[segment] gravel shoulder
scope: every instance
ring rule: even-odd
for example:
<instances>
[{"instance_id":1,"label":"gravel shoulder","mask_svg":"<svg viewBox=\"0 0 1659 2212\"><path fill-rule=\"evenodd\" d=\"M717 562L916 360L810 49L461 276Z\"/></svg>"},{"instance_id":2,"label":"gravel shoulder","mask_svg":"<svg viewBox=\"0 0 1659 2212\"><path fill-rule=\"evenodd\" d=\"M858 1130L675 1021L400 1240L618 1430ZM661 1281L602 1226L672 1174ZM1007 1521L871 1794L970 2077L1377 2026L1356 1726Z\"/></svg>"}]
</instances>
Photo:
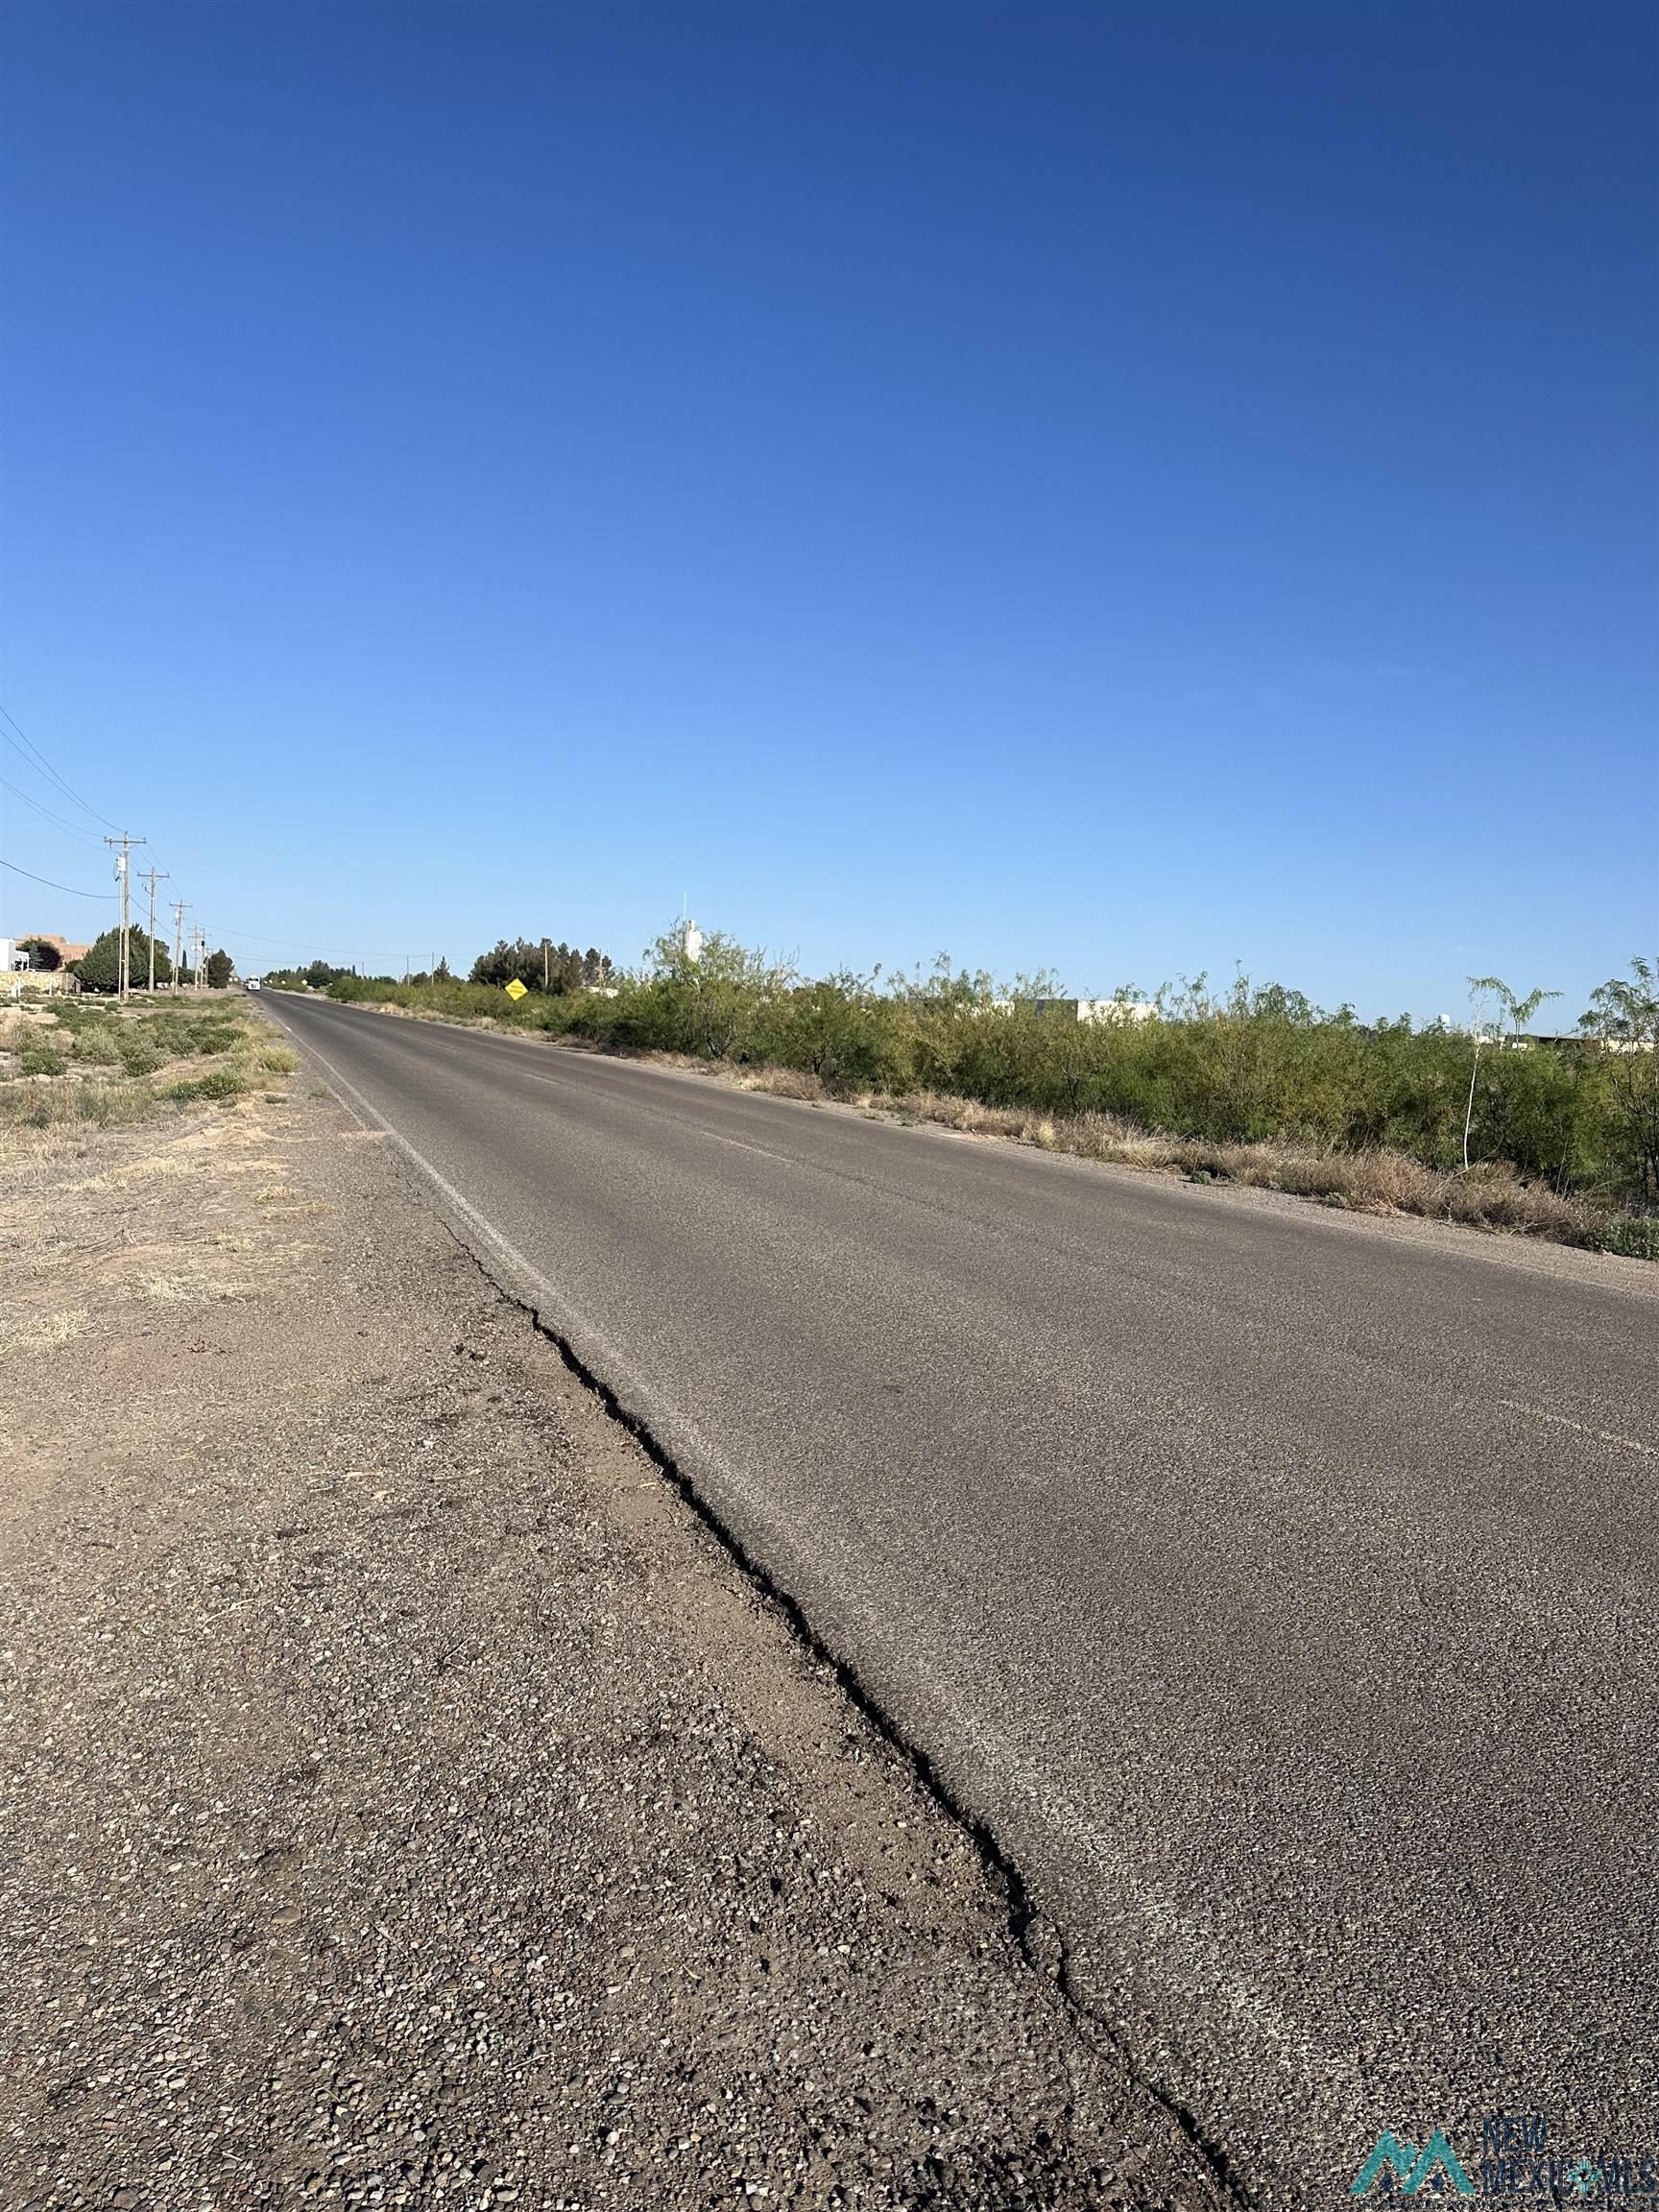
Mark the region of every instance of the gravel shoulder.
<instances>
[{"instance_id":1,"label":"gravel shoulder","mask_svg":"<svg viewBox=\"0 0 1659 2212\"><path fill-rule=\"evenodd\" d=\"M136 1129L95 1131L0 1183L6 1329L0 1347L0 2173L8 2210L411 2205L1207 2206L1222 2194L1179 2126L1069 2008L998 1871L657 1469L455 1242L381 1143L304 1084Z\"/></svg>"}]
</instances>

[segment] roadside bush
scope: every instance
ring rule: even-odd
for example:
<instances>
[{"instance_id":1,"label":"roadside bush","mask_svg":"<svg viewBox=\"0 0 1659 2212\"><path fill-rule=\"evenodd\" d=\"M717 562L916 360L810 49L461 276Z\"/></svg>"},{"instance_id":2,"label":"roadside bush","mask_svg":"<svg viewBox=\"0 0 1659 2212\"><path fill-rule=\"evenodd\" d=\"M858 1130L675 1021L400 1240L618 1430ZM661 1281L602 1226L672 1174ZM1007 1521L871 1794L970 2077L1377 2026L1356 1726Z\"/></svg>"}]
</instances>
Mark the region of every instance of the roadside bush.
<instances>
[{"instance_id":1,"label":"roadside bush","mask_svg":"<svg viewBox=\"0 0 1659 2212\"><path fill-rule=\"evenodd\" d=\"M199 1077L181 1079L168 1086L165 1094L169 1098L181 1101L200 1099L226 1100L241 1095L248 1088L247 1079L236 1070L229 1067L212 1069Z\"/></svg>"},{"instance_id":2,"label":"roadside bush","mask_svg":"<svg viewBox=\"0 0 1659 2212\"><path fill-rule=\"evenodd\" d=\"M1611 1224L1601 1240L1603 1249L1623 1256L1650 1261L1659 1261L1659 1216L1623 1216Z\"/></svg>"},{"instance_id":3,"label":"roadside bush","mask_svg":"<svg viewBox=\"0 0 1659 2212\"><path fill-rule=\"evenodd\" d=\"M746 1043L755 1059L809 1072L830 1093L905 1088L912 1070L875 990L874 981L844 972L826 980L777 990L758 1012Z\"/></svg>"},{"instance_id":4,"label":"roadside bush","mask_svg":"<svg viewBox=\"0 0 1659 2212\"><path fill-rule=\"evenodd\" d=\"M164 1058L184 1057L194 1052L194 1030L187 1019L175 1012L170 1011L149 1015L146 1021L146 1031L153 1047Z\"/></svg>"},{"instance_id":5,"label":"roadside bush","mask_svg":"<svg viewBox=\"0 0 1659 2212\"><path fill-rule=\"evenodd\" d=\"M82 1024L77 1028L72 1048L74 1057L77 1061L94 1065L116 1065L121 1056L112 1022L105 1017Z\"/></svg>"},{"instance_id":6,"label":"roadside bush","mask_svg":"<svg viewBox=\"0 0 1659 2212\"><path fill-rule=\"evenodd\" d=\"M19 1073L26 1076L60 1076L66 1072L67 1063L62 1053L45 1038L36 1033L26 1037L18 1047Z\"/></svg>"},{"instance_id":7,"label":"roadside bush","mask_svg":"<svg viewBox=\"0 0 1659 2212\"><path fill-rule=\"evenodd\" d=\"M1649 1206L1659 1204L1659 963L1636 956L1629 976L1613 978L1597 989L1578 1027L1596 1046L1603 1143L1624 1187L1635 1190Z\"/></svg>"}]
</instances>

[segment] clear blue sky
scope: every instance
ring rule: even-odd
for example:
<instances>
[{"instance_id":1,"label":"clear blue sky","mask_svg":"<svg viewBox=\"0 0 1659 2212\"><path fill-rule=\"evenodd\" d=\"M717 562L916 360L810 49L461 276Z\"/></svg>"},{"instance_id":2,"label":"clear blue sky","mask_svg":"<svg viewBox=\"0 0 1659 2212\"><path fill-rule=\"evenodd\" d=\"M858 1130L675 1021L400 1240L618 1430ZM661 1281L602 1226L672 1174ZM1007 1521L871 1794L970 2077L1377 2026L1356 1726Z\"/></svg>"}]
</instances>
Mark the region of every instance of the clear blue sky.
<instances>
[{"instance_id":1,"label":"clear blue sky","mask_svg":"<svg viewBox=\"0 0 1659 2212\"><path fill-rule=\"evenodd\" d=\"M178 889L248 969L281 957L237 930L350 950L366 963L469 957L501 933L573 935L629 960L676 908L821 967L955 956L1001 971L1046 962L1089 991L1243 965L1365 1011L1462 1012L1471 970L1584 994L1659 935L1656 12L1647 5L1145 6L459 4L12 5L6 11L4 704L98 810L152 838ZM4 795L6 857L68 885L106 883L107 856ZM5 878L2 926L84 927L101 909ZM6 779L96 832L11 751Z\"/></svg>"}]
</instances>

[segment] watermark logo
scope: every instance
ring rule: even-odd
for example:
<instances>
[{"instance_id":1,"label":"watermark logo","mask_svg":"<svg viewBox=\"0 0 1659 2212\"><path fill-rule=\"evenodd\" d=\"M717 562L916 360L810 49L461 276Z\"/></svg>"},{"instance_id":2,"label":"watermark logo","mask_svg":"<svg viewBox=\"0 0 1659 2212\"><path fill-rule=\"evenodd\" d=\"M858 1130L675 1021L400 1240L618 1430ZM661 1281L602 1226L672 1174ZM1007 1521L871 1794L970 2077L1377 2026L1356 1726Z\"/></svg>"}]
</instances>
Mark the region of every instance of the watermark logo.
<instances>
[{"instance_id":1,"label":"watermark logo","mask_svg":"<svg viewBox=\"0 0 1659 2212\"><path fill-rule=\"evenodd\" d=\"M1475 2187L1443 2130L1436 2128L1421 2151L1385 2128L1353 2181L1350 2195L1364 2198L1379 2180L1392 2193L1389 2176L1401 2196L1414 2196L1439 2176L1435 2194L1448 2188L1459 2196L1475 2196Z\"/></svg>"},{"instance_id":2,"label":"watermark logo","mask_svg":"<svg viewBox=\"0 0 1659 2212\"><path fill-rule=\"evenodd\" d=\"M1549 2122L1541 2115L1498 2114L1482 2122L1479 2159L1466 2168L1444 2128L1436 2127L1423 2149L1385 2128L1350 2183L1350 2197L1478 2197L1486 2206L1551 2207L1597 2203L1609 2206L1659 2200L1659 2152L1642 2150L1564 2148L1552 2138Z\"/></svg>"}]
</instances>

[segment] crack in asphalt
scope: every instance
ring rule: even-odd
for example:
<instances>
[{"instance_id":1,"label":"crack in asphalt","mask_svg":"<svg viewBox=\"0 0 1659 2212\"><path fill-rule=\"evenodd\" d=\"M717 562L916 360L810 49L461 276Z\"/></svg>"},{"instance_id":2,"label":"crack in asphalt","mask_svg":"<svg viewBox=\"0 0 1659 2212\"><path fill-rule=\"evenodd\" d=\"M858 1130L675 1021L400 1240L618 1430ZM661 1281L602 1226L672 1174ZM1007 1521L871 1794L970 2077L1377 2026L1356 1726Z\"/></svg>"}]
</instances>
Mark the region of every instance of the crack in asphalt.
<instances>
[{"instance_id":1,"label":"crack in asphalt","mask_svg":"<svg viewBox=\"0 0 1659 2212\"><path fill-rule=\"evenodd\" d=\"M1219 2144L1207 2134L1193 2110L1179 2095L1142 2068L1113 2031L1093 2012L1077 1990L1068 1937L1038 1907L1017 1858L999 1840L989 1822L960 1800L943 1779L926 1750L911 1740L862 1680L854 1665L827 1644L797 1599L783 1586L619 1393L582 1358L567 1335L499 1275L450 1214L451 1200L465 1216L473 1215L509 1253L513 1247L427 1165L419 1152L306 1042L288 1032L324 1071L340 1102L365 1126L377 1126L394 1140L394 1160L411 1190L499 1296L526 1316L535 1332L552 1346L570 1374L637 1443L660 1475L701 1522L765 1605L777 1615L810 1661L830 1671L846 1697L940 1811L968 1839L992 1888L1004 1905L1010 1936L1026 1966L1051 1984L1081 2038L1115 2060L1128 2081L1172 2122L1224 2202L1242 2207L1256 2200ZM369 1120L352 1102L368 1108Z\"/></svg>"},{"instance_id":2,"label":"crack in asphalt","mask_svg":"<svg viewBox=\"0 0 1659 2212\"><path fill-rule=\"evenodd\" d=\"M1243 2207L1254 2200L1219 2145L1206 2135L1190 2107L1137 2065L1117 2036L1093 2013L1076 1990L1067 1936L1037 1907L1018 1859L1001 1844L989 1823L960 1801L941 1777L927 1752L908 1737L861 1680L854 1667L826 1643L802 1606L729 1524L641 1419L581 1357L567 1337L530 1302L504 1284L439 1205L433 1207L425 1174L411 1167L401 1142L396 1160L409 1186L497 1294L527 1317L536 1333L552 1346L570 1374L636 1441L661 1476L697 1517L769 1610L777 1614L809 1660L831 1673L841 1691L939 1810L968 1839L993 1890L1003 1900L1010 1934L1026 1966L1051 1984L1083 2039L1110 2054L1132 2083L1172 2120L1226 2201Z\"/></svg>"}]
</instances>

